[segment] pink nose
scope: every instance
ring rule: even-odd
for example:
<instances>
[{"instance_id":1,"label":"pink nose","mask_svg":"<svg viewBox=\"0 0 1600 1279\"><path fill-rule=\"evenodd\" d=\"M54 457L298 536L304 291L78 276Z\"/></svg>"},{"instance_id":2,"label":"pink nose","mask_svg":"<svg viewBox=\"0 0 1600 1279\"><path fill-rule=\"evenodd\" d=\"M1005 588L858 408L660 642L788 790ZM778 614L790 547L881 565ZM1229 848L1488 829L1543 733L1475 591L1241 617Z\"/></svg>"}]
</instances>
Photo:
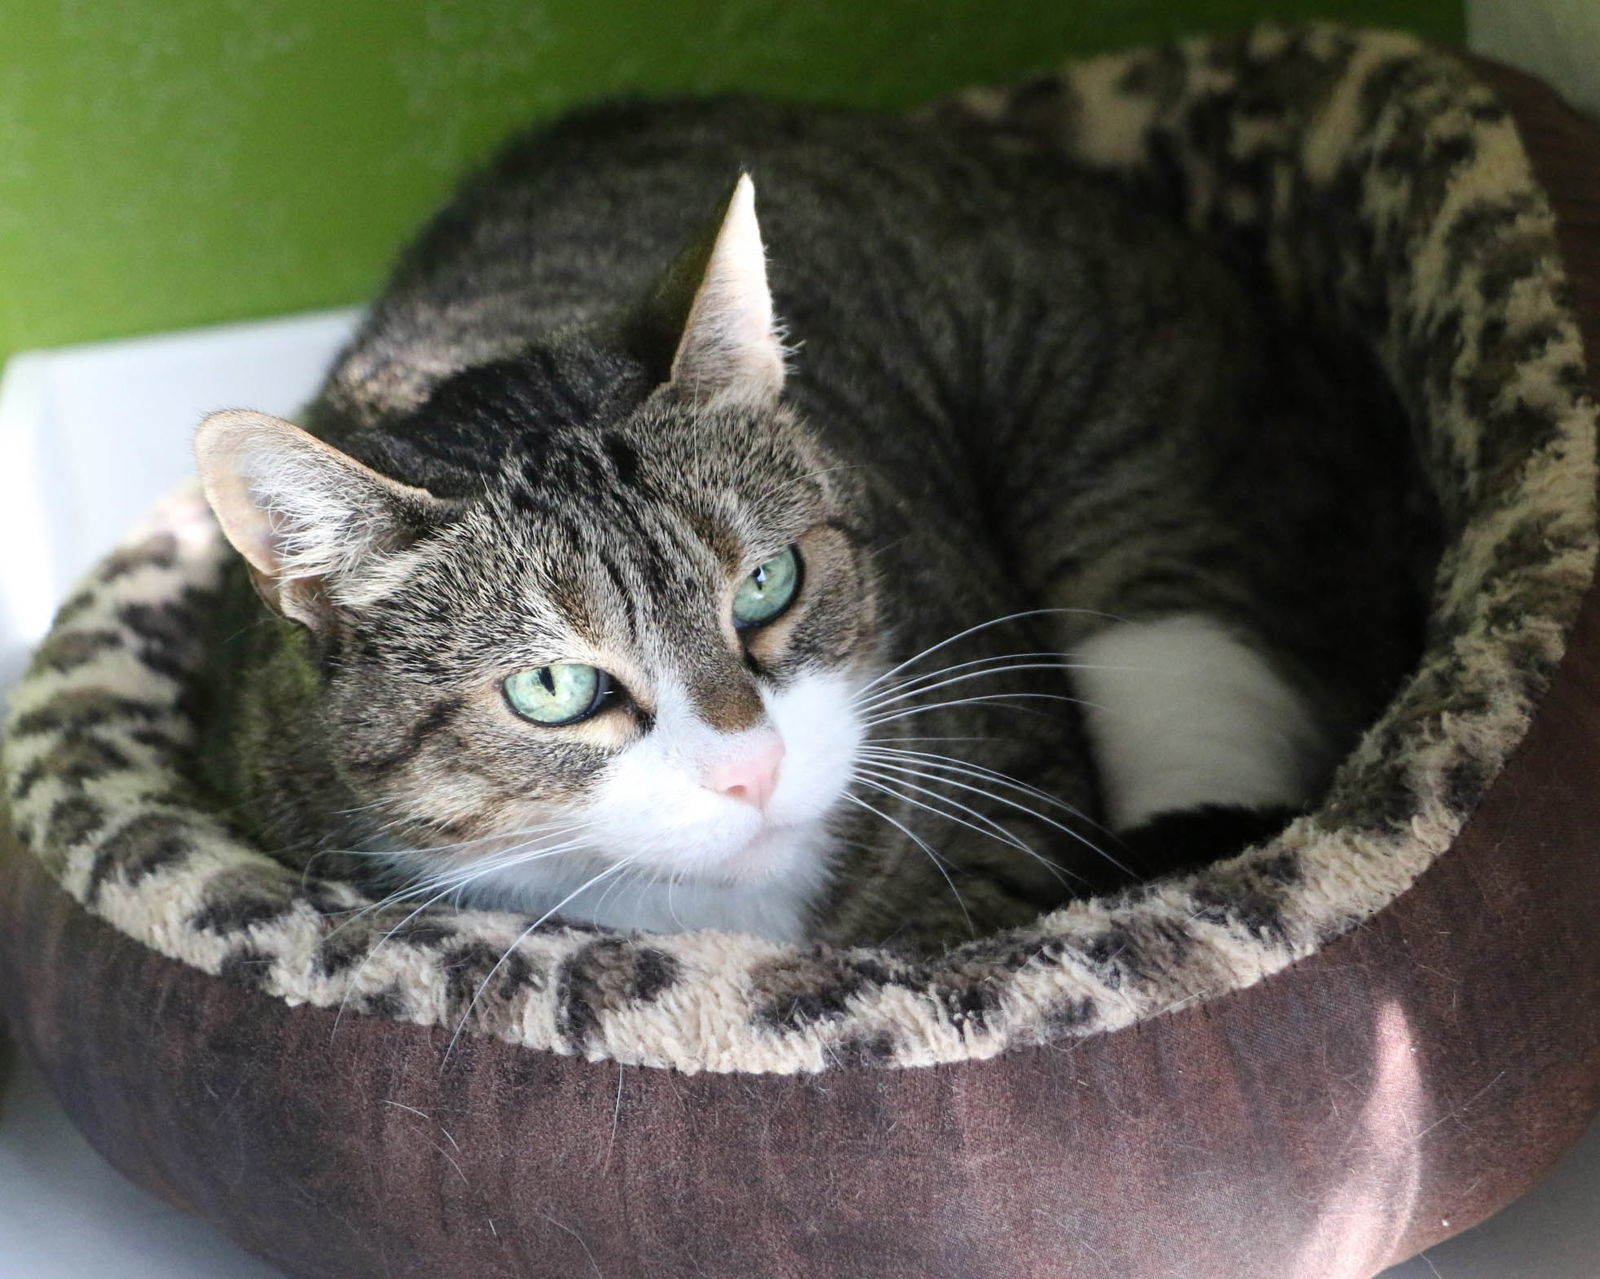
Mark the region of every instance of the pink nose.
<instances>
[{"instance_id":1,"label":"pink nose","mask_svg":"<svg viewBox=\"0 0 1600 1279\"><path fill-rule=\"evenodd\" d=\"M752 734L736 753L706 769L704 784L713 791L761 810L765 809L777 784L779 768L786 752L782 738L771 730L757 734Z\"/></svg>"}]
</instances>

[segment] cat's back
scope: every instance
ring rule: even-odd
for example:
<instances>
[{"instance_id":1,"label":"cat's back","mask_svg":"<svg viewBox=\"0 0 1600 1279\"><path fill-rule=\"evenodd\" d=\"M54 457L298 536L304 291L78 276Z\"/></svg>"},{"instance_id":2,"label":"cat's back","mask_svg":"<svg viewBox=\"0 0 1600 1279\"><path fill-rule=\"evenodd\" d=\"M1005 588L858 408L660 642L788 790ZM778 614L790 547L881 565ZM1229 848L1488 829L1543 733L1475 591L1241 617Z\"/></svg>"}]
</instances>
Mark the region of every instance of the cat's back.
<instances>
[{"instance_id":1,"label":"cat's back","mask_svg":"<svg viewBox=\"0 0 1600 1279\"><path fill-rule=\"evenodd\" d=\"M368 421L414 408L449 373L509 355L554 332L602 319L633 302L704 226L741 171L754 177L775 302L811 369L853 361L852 378L904 380L919 361L926 373L967 367L1005 325L1036 326L1041 308L1099 304L1119 291L1103 277L1141 261L1179 270L1185 250L1180 237L1156 216L1136 210L1105 182L1054 157L983 134L881 113L739 98L617 103L588 108L516 139L464 186L410 247L329 384L328 399L350 418ZM896 369L874 369L868 357L893 335Z\"/></svg>"}]
</instances>

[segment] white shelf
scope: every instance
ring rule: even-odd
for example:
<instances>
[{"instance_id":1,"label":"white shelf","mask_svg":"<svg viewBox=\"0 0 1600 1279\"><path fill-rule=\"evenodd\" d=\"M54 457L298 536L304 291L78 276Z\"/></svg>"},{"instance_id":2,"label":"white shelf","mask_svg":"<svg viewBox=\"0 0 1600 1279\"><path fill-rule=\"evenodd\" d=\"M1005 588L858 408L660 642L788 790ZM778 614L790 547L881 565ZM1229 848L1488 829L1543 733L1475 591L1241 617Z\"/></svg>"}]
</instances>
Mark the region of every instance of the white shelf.
<instances>
[{"instance_id":1,"label":"white shelf","mask_svg":"<svg viewBox=\"0 0 1600 1279\"><path fill-rule=\"evenodd\" d=\"M134 1186L97 1155L57 1106L42 1078L29 1066L18 1068L0 1104L0 1279L281 1279L280 1272L247 1254L207 1224L171 1208Z\"/></svg>"},{"instance_id":2,"label":"white shelf","mask_svg":"<svg viewBox=\"0 0 1600 1279\"><path fill-rule=\"evenodd\" d=\"M194 472L190 446L195 427L207 412L226 407L250 407L290 416L312 396L324 370L355 325L358 312L340 311L15 355L7 364L0 385L0 545L8 548L0 575L0 689L15 681L24 655L43 634L55 607L75 582L156 500Z\"/></svg>"}]
</instances>

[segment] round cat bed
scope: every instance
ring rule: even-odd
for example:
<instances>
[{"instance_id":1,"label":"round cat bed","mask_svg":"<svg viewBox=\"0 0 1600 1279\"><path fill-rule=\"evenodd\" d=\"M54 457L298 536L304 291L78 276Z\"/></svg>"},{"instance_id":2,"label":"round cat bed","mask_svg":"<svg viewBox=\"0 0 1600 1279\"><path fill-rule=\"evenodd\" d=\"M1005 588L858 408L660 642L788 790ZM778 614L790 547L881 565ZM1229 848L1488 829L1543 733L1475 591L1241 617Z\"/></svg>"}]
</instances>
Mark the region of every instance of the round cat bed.
<instances>
[{"instance_id":1,"label":"round cat bed","mask_svg":"<svg viewBox=\"0 0 1600 1279\"><path fill-rule=\"evenodd\" d=\"M620 936L482 912L372 910L351 886L305 878L240 842L187 778L197 629L225 549L195 498L172 500L66 604L13 702L3 757L10 826L3 863L3 1001L10 1025L94 1144L125 1173L296 1276L725 1276L954 1279L1031 1276L1364 1277L1482 1218L1528 1187L1580 1132L1600 1098L1600 860L1591 851L1600 737L1594 414L1583 350L1600 341L1600 133L1534 82L1392 36L1284 27L1094 60L1009 91L974 92L935 111L1058 146L1111 171L1260 265L1290 307L1344 324L1374 349L1405 405L1448 532L1422 660L1311 812L1274 841L1201 873L1069 908L922 963L889 952L786 947L730 935Z\"/></svg>"}]
</instances>

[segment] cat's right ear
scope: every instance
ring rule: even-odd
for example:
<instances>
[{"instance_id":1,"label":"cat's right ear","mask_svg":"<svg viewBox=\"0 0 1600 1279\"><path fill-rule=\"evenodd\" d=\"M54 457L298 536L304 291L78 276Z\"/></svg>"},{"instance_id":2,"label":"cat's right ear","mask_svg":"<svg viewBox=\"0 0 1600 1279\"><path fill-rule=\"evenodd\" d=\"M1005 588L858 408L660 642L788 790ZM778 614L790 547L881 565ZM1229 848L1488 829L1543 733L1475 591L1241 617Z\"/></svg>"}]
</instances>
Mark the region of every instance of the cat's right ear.
<instances>
[{"instance_id":1,"label":"cat's right ear","mask_svg":"<svg viewBox=\"0 0 1600 1279\"><path fill-rule=\"evenodd\" d=\"M646 358L660 367L665 391L705 407L736 405L763 407L777 401L785 380L784 355L767 277L765 251L756 214L754 185L748 173L741 175L710 225L675 261L633 316L632 336Z\"/></svg>"},{"instance_id":2,"label":"cat's right ear","mask_svg":"<svg viewBox=\"0 0 1600 1279\"><path fill-rule=\"evenodd\" d=\"M315 629L326 621L352 571L372 556L401 549L444 512L446 504L425 491L390 480L284 420L257 412L230 410L210 414L200 426L194 445L205 494L228 540L246 561L259 594L278 613Z\"/></svg>"}]
</instances>

